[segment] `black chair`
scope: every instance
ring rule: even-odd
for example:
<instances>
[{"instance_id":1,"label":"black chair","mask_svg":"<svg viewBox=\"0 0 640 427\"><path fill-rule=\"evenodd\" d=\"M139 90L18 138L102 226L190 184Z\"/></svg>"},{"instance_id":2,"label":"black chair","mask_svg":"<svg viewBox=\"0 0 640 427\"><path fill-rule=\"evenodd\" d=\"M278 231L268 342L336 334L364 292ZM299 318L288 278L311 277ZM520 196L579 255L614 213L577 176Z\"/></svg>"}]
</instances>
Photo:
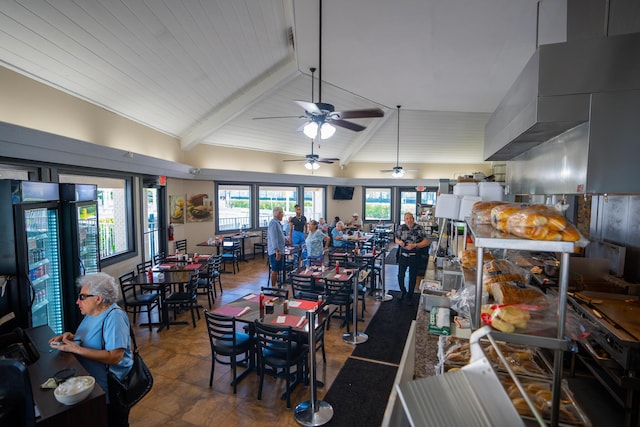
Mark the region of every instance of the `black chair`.
<instances>
[{"instance_id":1,"label":"black chair","mask_svg":"<svg viewBox=\"0 0 640 427\"><path fill-rule=\"evenodd\" d=\"M152 330L151 319L151 312L154 307L159 309L159 305L160 295L156 293L138 293L136 289L137 285L131 284L131 281L136 274L132 271L119 276L119 280L125 311L133 314L133 321L136 322L137 313L142 311L144 307L148 317L148 326L150 331Z\"/></svg>"},{"instance_id":2,"label":"black chair","mask_svg":"<svg viewBox=\"0 0 640 427\"><path fill-rule=\"evenodd\" d=\"M261 292L266 296L281 298L285 300L289 300L289 291L285 289L280 288L268 287L261 287Z\"/></svg>"},{"instance_id":3,"label":"black chair","mask_svg":"<svg viewBox=\"0 0 640 427\"><path fill-rule=\"evenodd\" d=\"M288 326L284 327L261 323L257 319L255 322L255 328L258 350L258 356L260 379L258 394L258 400L261 400L265 373L266 373L269 366L269 373L277 377L278 370L282 370L286 381L286 386L285 395L287 403L287 408L291 408L291 401L290 396L292 383L291 382L292 373L291 368L296 365L296 382L301 382L305 380L305 369L309 347L295 340L295 336L292 332L292 327Z\"/></svg>"},{"instance_id":4,"label":"black chair","mask_svg":"<svg viewBox=\"0 0 640 427\"><path fill-rule=\"evenodd\" d=\"M197 288L197 295L206 295L208 302L208 308L211 309L212 305L215 301L213 286L214 285L213 278L215 273L219 273L214 270L214 266L211 262L207 262L206 267L203 271L201 270L198 275Z\"/></svg>"},{"instance_id":5,"label":"black chair","mask_svg":"<svg viewBox=\"0 0 640 427\"><path fill-rule=\"evenodd\" d=\"M352 314L351 306L353 302L352 293L352 280L346 281L338 281L325 279L325 286L326 300L327 304L330 304L338 306L338 315L335 317L344 319L341 327L346 325L348 334L350 331L349 319ZM333 314L329 317L334 317Z\"/></svg>"},{"instance_id":6,"label":"black chair","mask_svg":"<svg viewBox=\"0 0 640 427\"><path fill-rule=\"evenodd\" d=\"M184 253L188 252L187 251L187 240L185 239L181 239L183 240L176 240L175 243L175 250Z\"/></svg>"},{"instance_id":7,"label":"black chair","mask_svg":"<svg viewBox=\"0 0 640 427\"><path fill-rule=\"evenodd\" d=\"M217 297L216 287L216 283L217 283L222 296L223 290L221 280L222 259L222 255L211 255L208 262L212 267L211 271L212 287L215 297Z\"/></svg>"},{"instance_id":8,"label":"black chair","mask_svg":"<svg viewBox=\"0 0 640 427\"><path fill-rule=\"evenodd\" d=\"M5 426L26 427L36 426L36 421L33 396L28 369L22 363L17 360L12 360L8 359L4 360L0 360L0 424Z\"/></svg>"},{"instance_id":9,"label":"black chair","mask_svg":"<svg viewBox=\"0 0 640 427\"><path fill-rule=\"evenodd\" d=\"M174 313L174 319L176 319L178 312L188 309L191 313L193 327L196 328L196 323L195 314L200 320L200 315L197 298L198 274L191 275L190 281L186 285L184 290L173 292L165 298L164 303L168 312L172 310ZM170 323L167 318L167 329L169 329Z\"/></svg>"},{"instance_id":10,"label":"black chair","mask_svg":"<svg viewBox=\"0 0 640 427\"><path fill-rule=\"evenodd\" d=\"M316 351L321 350L322 352L323 361L326 362L326 356L324 343L325 329L329 329L329 325L327 322L327 318L325 317L316 329L315 338L316 345L314 350ZM296 297L296 299L311 301L318 301L318 294L314 293L306 292L300 292ZM308 343L308 334L299 334L302 342Z\"/></svg>"},{"instance_id":11,"label":"black chair","mask_svg":"<svg viewBox=\"0 0 640 427\"><path fill-rule=\"evenodd\" d=\"M224 316L212 313L205 309L204 312L212 355L209 387L212 387L215 365L216 362L226 365L230 365L232 370L233 378L232 382L234 395L237 391L237 383L242 378L252 369L251 362L254 357L255 343L253 338L249 334L236 332L236 319L233 317ZM244 363L248 366L239 376L237 373L237 365ZM237 356L244 354L244 359L238 360ZM221 356L227 359L220 359Z\"/></svg>"},{"instance_id":12,"label":"black chair","mask_svg":"<svg viewBox=\"0 0 640 427\"><path fill-rule=\"evenodd\" d=\"M165 259L165 255L164 252L161 252L153 256L153 263L154 265L158 265L163 263Z\"/></svg>"},{"instance_id":13,"label":"black chair","mask_svg":"<svg viewBox=\"0 0 640 427\"><path fill-rule=\"evenodd\" d=\"M225 240L223 243L223 250L221 255L225 270L227 263L231 263L233 272L235 274L237 269L239 273L239 264L241 253L240 242L237 240Z\"/></svg>"},{"instance_id":14,"label":"black chair","mask_svg":"<svg viewBox=\"0 0 640 427\"><path fill-rule=\"evenodd\" d=\"M312 293L316 292L316 299L318 293L316 288L314 286L315 279L311 276L305 276L294 273L291 276L291 280L292 294L294 298L299 298L299 294L303 292ZM321 292L322 294L324 290L322 288Z\"/></svg>"},{"instance_id":15,"label":"black chair","mask_svg":"<svg viewBox=\"0 0 640 427\"><path fill-rule=\"evenodd\" d=\"M145 274L149 269L153 267L153 262L152 260L148 260L143 262L136 265L137 273L140 274Z\"/></svg>"},{"instance_id":16,"label":"black chair","mask_svg":"<svg viewBox=\"0 0 640 427\"><path fill-rule=\"evenodd\" d=\"M267 230L262 230L261 234L261 238L260 242L255 242L253 246L253 251L254 257L255 259L256 253L256 249L258 248L259 249L263 259L264 259L265 255L265 253L267 250Z\"/></svg>"}]
</instances>

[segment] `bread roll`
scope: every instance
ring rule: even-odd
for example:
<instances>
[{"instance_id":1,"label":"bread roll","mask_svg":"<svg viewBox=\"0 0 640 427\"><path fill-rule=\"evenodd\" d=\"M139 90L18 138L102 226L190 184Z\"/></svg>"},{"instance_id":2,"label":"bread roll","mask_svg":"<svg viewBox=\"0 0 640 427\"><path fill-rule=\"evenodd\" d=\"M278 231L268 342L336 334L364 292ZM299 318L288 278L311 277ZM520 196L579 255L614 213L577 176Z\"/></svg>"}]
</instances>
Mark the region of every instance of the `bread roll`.
<instances>
[{"instance_id":1,"label":"bread roll","mask_svg":"<svg viewBox=\"0 0 640 427\"><path fill-rule=\"evenodd\" d=\"M505 304L522 304L533 303L538 299L544 297L544 293L538 288L529 286L521 287L513 283L507 282L499 282L490 284L491 292L496 303L500 305Z\"/></svg>"},{"instance_id":2,"label":"bread roll","mask_svg":"<svg viewBox=\"0 0 640 427\"><path fill-rule=\"evenodd\" d=\"M496 315L505 321L512 324L517 322L526 321L530 319L530 315L528 311L517 307L512 305L498 306L494 311L494 315Z\"/></svg>"},{"instance_id":3,"label":"bread roll","mask_svg":"<svg viewBox=\"0 0 640 427\"><path fill-rule=\"evenodd\" d=\"M511 400L518 414L527 416L531 416L533 415L531 410L523 397L518 397Z\"/></svg>"},{"instance_id":4,"label":"bread roll","mask_svg":"<svg viewBox=\"0 0 640 427\"><path fill-rule=\"evenodd\" d=\"M475 203L472 207L471 212L471 217L473 221L477 224L491 224L491 211L493 207L501 205L506 204L506 202L496 201L480 201Z\"/></svg>"},{"instance_id":5,"label":"bread roll","mask_svg":"<svg viewBox=\"0 0 640 427\"><path fill-rule=\"evenodd\" d=\"M561 232L563 241L576 241L580 240L581 237L579 232L575 226L571 224L567 224L569 225Z\"/></svg>"},{"instance_id":6,"label":"bread roll","mask_svg":"<svg viewBox=\"0 0 640 427\"><path fill-rule=\"evenodd\" d=\"M490 322L490 326L502 332L509 333L513 333L515 330L515 326L512 324L504 321L498 317L493 317Z\"/></svg>"}]
</instances>

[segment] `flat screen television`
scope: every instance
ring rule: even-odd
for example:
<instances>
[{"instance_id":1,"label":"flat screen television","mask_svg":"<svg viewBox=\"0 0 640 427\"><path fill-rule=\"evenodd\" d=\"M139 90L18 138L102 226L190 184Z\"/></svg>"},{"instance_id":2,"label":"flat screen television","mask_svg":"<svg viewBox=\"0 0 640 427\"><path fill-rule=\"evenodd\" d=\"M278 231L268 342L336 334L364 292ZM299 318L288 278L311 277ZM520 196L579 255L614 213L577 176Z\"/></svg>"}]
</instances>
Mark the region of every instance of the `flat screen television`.
<instances>
[{"instance_id":1,"label":"flat screen television","mask_svg":"<svg viewBox=\"0 0 640 427\"><path fill-rule=\"evenodd\" d=\"M351 200L353 197L354 187L338 186L337 185L334 189L333 198L335 200Z\"/></svg>"}]
</instances>

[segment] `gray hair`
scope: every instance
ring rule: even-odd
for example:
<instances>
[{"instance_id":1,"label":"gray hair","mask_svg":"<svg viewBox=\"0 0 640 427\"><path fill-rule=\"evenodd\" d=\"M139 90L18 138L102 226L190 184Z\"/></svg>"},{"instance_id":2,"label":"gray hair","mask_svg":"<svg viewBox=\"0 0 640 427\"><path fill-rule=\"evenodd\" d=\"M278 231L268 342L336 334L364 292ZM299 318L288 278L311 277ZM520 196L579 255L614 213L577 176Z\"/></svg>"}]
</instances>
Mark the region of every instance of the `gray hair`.
<instances>
[{"instance_id":1,"label":"gray hair","mask_svg":"<svg viewBox=\"0 0 640 427\"><path fill-rule=\"evenodd\" d=\"M86 286L90 294L102 296L105 305L110 305L117 302L119 300L120 292L119 287L113 277L105 273L99 272L81 276L76 283L79 289Z\"/></svg>"},{"instance_id":2,"label":"gray hair","mask_svg":"<svg viewBox=\"0 0 640 427\"><path fill-rule=\"evenodd\" d=\"M282 207L281 206L277 206L273 208L273 215L274 217L277 216L278 213L283 212L284 212Z\"/></svg>"},{"instance_id":3,"label":"gray hair","mask_svg":"<svg viewBox=\"0 0 640 427\"><path fill-rule=\"evenodd\" d=\"M343 221L338 221L336 225L336 227L339 226L343 226L344 228L344 224L345 225Z\"/></svg>"}]
</instances>

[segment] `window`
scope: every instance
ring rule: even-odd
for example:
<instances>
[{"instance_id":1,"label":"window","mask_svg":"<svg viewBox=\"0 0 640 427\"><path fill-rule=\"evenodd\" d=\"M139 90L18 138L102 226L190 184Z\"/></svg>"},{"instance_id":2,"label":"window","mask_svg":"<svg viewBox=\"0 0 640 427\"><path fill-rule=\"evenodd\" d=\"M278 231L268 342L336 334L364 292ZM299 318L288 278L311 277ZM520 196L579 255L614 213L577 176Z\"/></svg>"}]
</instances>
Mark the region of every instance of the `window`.
<instances>
[{"instance_id":1,"label":"window","mask_svg":"<svg viewBox=\"0 0 640 427\"><path fill-rule=\"evenodd\" d=\"M365 188L364 211L364 221L391 221L391 188Z\"/></svg>"},{"instance_id":2,"label":"window","mask_svg":"<svg viewBox=\"0 0 640 427\"><path fill-rule=\"evenodd\" d=\"M413 214L415 217L416 213L417 203L416 205L417 197L417 192L414 190L406 191L408 190L400 190L400 201L399 205L400 209L399 216L399 221L402 225L404 222L404 214L408 212Z\"/></svg>"},{"instance_id":3,"label":"window","mask_svg":"<svg viewBox=\"0 0 640 427\"><path fill-rule=\"evenodd\" d=\"M296 187L274 186L260 186L258 190L259 198L259 227L267 227L270 220L273 216L273 208L277 206L282 206L284 210L284 216L283 221L286 223L289 217L295 215L295 205L298 204L298 190Z\"/></svg>"},{"instance_id":4,"label":"window","mask_svg":"<svg viewBox=\"0 0 640 427\"><path fill-rule=\"evenodd\" d=\"M219 184L217 188L218 209L216 210L218 231L222 232L239 230L252 227L251 212L252 201L251 192L251 187L248 185L241 185Z\"/></svg>"},{"instance_id":5,"label":"window","mask_svg":"<svg viewBox=\"0 0 640 427\"><path fill-rule=\"evenodd\" d=\"M437 192L437 187L429 188L431 187L429 187L420 192L420 203L424 205L429 205L433 206L436 204Z\"/></svg>"},{"instance_id":6,"label":"window","mask_svg":"<svg viewBox=\"0 0 640 427\"><path fill-rule=\"evenodd\" d=\"M59 183L96 184L98 188L98 214L100 249L100 256L101 262L135 250L133 222L132 183L134 178L117 178L60 174Z\"/></svg>"},{"instance_id":7,"label":"window","mask_svg":"<svg viewBox=\"0 0 640 427\"><path fill-rule=\"evenodd\" d=\"M326 215L325 188L313 187L304 187L304 194L303 215L306 216L309 221L313 219L318 220Z\"/></svg>"}]
</instances>

